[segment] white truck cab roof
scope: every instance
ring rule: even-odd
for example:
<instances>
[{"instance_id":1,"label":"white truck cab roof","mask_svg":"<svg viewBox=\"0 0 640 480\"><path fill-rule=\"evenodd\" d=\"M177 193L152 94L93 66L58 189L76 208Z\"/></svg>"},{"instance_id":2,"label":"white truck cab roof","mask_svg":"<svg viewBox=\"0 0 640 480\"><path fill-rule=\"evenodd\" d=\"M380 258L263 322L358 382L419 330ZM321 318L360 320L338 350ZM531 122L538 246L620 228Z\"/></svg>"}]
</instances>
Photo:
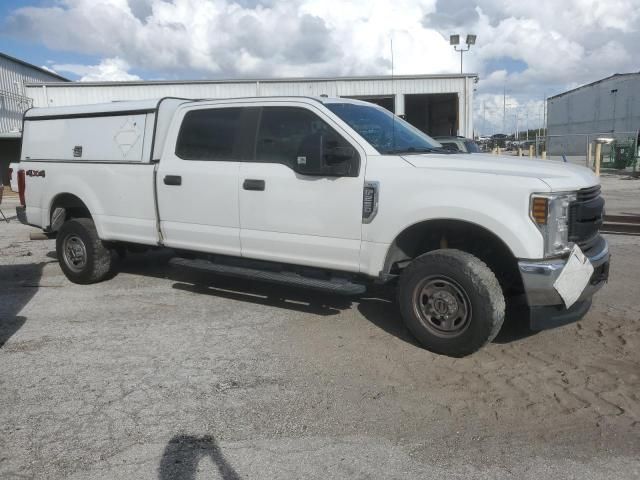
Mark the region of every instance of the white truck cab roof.
<instances>
[{"instance_id":1,"label":"white truck cab roof","mask_svg":"<svg viewBox=\"0 0 640 480\"><path fill-rule=\"evenodd\" d=\"M65 128L66 122L76 119L92 119L86 123L86 135L90 134L89 130L96 131L104 130L116 132L122 139L118 147L127 151L123 159L141 162L159 160L168 130L175 113L182 106L191 107L198 106L242 103L297 102L310 104L347 103L370 106L376 106L364 101L342 98L293 96L252 97L213 99L193 99L169 97L131 101L117 101L105 103L69 106L34 108L27 110L24 116L26 130L33 129L31 138L40 138L35 144L31 141L28 148L23 152L22 159L36 159L48 152L48 156L59 147L63 147L65 152L59 152L58 158L65 159L72 154L68 145L78 143L77 138L64 140L64 133L70 129ZM101 154L113 158L116 150L102 147L94 158L101 159ZM50 120L39 128L37 120ZM135 142L137 148L128 148L128 142ZM78 132L77 126L71 130Z\"/></svg>"}]
</instances>

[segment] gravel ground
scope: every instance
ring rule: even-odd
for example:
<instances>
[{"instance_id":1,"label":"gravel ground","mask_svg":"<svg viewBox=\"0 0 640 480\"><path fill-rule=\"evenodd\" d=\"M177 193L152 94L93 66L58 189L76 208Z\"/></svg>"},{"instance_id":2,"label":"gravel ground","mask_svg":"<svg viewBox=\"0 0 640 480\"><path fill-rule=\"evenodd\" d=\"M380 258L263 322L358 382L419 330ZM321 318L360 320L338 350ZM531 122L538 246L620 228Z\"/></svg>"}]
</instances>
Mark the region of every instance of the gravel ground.
<instances>
[{"instance_id":1,"label":"gravel ground","mask_svg":"<svg viewBox=\"0 0 640 480\"><path fill-rule=\"evenodd\" d=\"M624 174L620 174L604 173L601 177L602 190L606 200L606 213L612 214L635 215L640 215L640 177L636 177Z\"/></svg>"},{"instance_id":2,"label":"gravel ground","mask_svg":"<svg viewBox=\"0 0 640 480\"><path fill-rule=\"evenodd\" d=\"M0 224L0 478L142 479L335 478L533 479L548 478L603 479L640 478L640 276L639 237L609 236L613 258L611 283L597 295L592 311L580 323L531 335L513 320L493 343L469 358L455 359L434 355L418 347L403 325L386 291L352 300L163 267L164 254L130 256L115 279L89 287L67 282L55 260L54 241L28 241L29 228L14 222Z\"/></svg>"}]
</instances>

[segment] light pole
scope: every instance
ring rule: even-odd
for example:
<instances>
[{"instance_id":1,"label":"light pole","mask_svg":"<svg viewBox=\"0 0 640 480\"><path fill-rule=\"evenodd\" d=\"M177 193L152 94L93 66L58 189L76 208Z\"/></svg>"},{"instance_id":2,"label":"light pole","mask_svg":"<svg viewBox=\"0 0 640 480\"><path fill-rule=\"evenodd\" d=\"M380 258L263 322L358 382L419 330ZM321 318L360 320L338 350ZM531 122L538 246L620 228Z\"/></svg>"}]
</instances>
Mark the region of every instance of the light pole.
<instances>
[{"instance_id":1,"label":"light pole","mask_svg":"<svg viewBox=\"0 0 640 480\"><path fill-rule=\"evenodd\" d=\"M458 49L458 45L460 45L460 34L455 34L450 36L450 43L454 48L455 52L460 52L460 73L463 74L463 53L470 50L472 45L475 45L477 36L473 34L467 34L465 42L468 48L460 47Z\"/></svg>"}]
</instances>

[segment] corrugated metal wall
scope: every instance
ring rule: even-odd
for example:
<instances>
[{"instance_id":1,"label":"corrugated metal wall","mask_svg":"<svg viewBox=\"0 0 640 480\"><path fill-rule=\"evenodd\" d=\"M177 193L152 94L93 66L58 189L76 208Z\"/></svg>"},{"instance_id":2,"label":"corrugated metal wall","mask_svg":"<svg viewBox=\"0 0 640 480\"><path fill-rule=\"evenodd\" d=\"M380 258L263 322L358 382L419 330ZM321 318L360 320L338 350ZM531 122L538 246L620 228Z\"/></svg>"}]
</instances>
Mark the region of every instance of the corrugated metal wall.
<instances>
[{"instance_id":1,"label":"corrugated metal wall","mask_svg":"<svg viewBox=\"0 0 640 480\"><path fill-rule=\"evenodd\" d=\"M549 144L549 154L584 155L586 148L586 134L611 134L611 136L624 132L636 132L640 127L640 74L613 76L591 85L586 86L548 100L548 135L561 135L562 137L551 137Z\"/></svg>"},{"instance_id":2,"label":"corrugated metal wall","mask_svg":"<svg viewBox=\"0 0 640 480\"><path fill-rule=\"evenodd\" d=\"M360 96L400 96L406 94L424 94L453 93L459 96L459 134L464 135L473 135L472 109L474 76L453 76L436 76L388 77L320 79L298 79L234 81L178 82L127 82L119 84L109 83L102 84L74 83L39 86L27 85L27 93L36 107L77 105L115 101L148 99L172 96L191 98L224 98L258 96L317 96L325 94L332 97L341 96L355 97ZM404 103L396 98L397 113L403 113Z\"/></svg>"},{"instance_id":3,"label":"corrugated metal wall","mask_svg":"<svg viewBox=\"0 0 640 480\"><path fill-rule=\"evenodd\" d=\"M19 130L21 126L22 113L30 106L32 100L25 95L24 84L29 83L61 81L55 77L39 70L0 55L0 133L10 132Z\"/></svg>"}]
</instances>

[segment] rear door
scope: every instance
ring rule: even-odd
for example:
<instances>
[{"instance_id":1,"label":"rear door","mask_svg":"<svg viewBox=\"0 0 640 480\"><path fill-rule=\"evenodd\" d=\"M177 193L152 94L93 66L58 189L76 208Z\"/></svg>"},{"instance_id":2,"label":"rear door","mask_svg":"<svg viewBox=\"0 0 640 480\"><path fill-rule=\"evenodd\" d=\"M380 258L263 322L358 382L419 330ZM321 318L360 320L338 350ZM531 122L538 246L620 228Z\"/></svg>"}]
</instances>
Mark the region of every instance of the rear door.
<instances>
[{"instance_id":1,"label":"rear door","mask_svg":"<svg viewBox=\"0 0 640 480\"><path fill-rule=\"evenodd\" d=\"M248 110L241 107L225 106L203 106L184 110L176 114L179 127L175 126L169 136L157 174L157 185L160 222L165 245L175 248L230 255L240 255L238 184L239 167L246 143L243 127Z\"/></svg>"},{"instance_id":2,"label":"rear door","mask_svg":"<svg viewBox=\"0 0 640 480\"><path fill-rule=\"evenodd\" d=\"M254 156L240 166L239 186L242 255L246 257L358 272L361 236L365 154L361 147L320 109L303 103L290 102L262 108L258 124ZM317 153L318 145L324 145L325 151L353 152L353 157L345 162L326 163Z\"/></svg>"}]
</instances>

